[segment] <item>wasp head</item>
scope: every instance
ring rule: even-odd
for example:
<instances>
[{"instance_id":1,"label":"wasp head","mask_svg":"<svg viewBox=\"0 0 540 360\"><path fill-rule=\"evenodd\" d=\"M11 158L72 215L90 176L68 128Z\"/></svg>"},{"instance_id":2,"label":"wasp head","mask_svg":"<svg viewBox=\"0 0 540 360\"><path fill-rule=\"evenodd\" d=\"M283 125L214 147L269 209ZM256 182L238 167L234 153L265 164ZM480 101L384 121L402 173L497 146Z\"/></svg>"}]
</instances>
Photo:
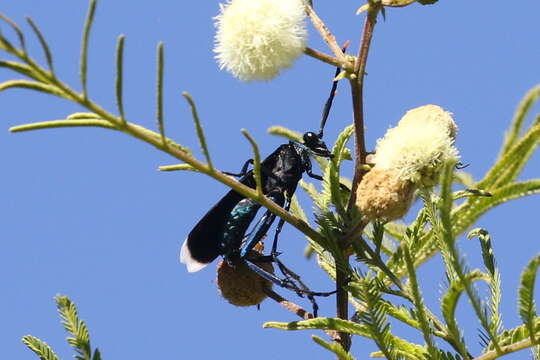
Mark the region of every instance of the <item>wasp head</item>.
<instances>
[{"instance_id":1,"label":"wasp head","mask_svg":"<svg viewBox=\"0 0 540 360\"><path fill-rule=\"evenodd\" d=\"M303 135L303 143L314 155L328 158L332 158L333 156L329 150L328 150L327 146L318 135L313 132L308 132Z\"/></svg>"}]
</instances>

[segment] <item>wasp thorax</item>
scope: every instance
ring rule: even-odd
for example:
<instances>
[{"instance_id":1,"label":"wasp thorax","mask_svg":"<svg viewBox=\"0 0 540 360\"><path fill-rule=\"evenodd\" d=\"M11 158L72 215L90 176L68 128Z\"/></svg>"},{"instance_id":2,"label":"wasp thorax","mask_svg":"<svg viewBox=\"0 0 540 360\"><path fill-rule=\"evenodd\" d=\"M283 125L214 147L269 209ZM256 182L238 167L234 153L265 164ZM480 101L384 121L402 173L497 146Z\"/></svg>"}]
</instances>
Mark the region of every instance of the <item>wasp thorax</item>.
<instances>
[{"instance_id":1,"label":"wasp thorax","mask_svg":"<svg viewBox=\"0 0 540 360\"><path fill-rule=\"evenodd\" d=\"M250 306L257 305L263 301L267 296L265 291L271 289L272 283L254 272L247 266L244 260L239 259L233 266L222 260L217 266L217 286L222 296L230 303L236 306ZM274 269L271 263L267 262L256 263L256 265L268 272L273 273ZM251 251L248 256L253 257L261 255L259 252Z\"/></svg>"},{"instance_id":2,"label":"wasp thorax","mask_svg":"<svg viewBox=\"0 0 540 360\"><path fill-rule=\"evenodd\" d=\"M371 161L374 165L371 171L365 175L357 191L357 204L360 210L371 220L378 219L390 220L399 218L405 215L409 208L416 188L429 187L437 183L440 171L446 161L459 159L458 152L454 145L457 127L449 113L436 105L426 105L408 111L402 118L396 127L388 129L385 136L377 141L376 151Z\"/></svg>"}]
</instances>

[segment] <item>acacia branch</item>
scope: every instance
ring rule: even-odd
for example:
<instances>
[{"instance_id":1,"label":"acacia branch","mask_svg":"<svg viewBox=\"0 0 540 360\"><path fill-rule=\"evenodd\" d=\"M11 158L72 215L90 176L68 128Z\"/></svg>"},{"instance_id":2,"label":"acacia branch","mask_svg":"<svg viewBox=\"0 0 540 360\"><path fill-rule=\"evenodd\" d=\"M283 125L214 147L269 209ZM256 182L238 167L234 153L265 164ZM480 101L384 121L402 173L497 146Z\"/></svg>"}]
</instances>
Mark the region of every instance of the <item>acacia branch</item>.
<instances>
[{"instance_id":1,"label":"acacia branch","mask_svg":"<svg viewBox=\"0 0 540 360\"><path fill-rule=\"evenodd\" d=\"M366 161L366 155L364 131L363 88L366 64L377 16L380 9L380 3L370 2L370 7L365 22L358 55L355 61L354 70L350 77L351 90L355 131L355 168L350 198L347 207L349 215L351 214L356 201L356 190L362 178L365 171L363 167ZM336 266L336 297L337 317L343 319L348 319L348 293L344 288L348 279L347 274ZM350 348L351 342L350 334L340 332L340 343L347 352ZM347 248L349 245L347 238L355 235L347 231L347 236L340 239L340 247L344 254L347 254ZM357 234L363 230L366 222L362 222L363 226L357 227Z\"/></svg>"},{"instance_id":2,"label":"acacia branch","mask_svg":"<svg viewBox=\"0 0 540 360\"><path fill-rule=\"evenodd\" d=\"M474 360L491 360L496 359L504 355L528 348L537 345L532 343L530 337L521 341L506 346L502 346L500 355L496 350L494 350L486 353L480 356L473 359Z\"/></svg>"},{"instance_id":3,"label":"acacia branch","mask_svg":"<svg viewBox=\"0 0 540 360\"><path fill-rule=\"evenodd\" d=\"M310 5L305 5L307 15L309 16L314 26L317 30L323 39L327 44L334 55L341 64L348 64L347 59L344 54L337 42L335 37L330 31L314 10Z\"/></svg>"}]
</instances>

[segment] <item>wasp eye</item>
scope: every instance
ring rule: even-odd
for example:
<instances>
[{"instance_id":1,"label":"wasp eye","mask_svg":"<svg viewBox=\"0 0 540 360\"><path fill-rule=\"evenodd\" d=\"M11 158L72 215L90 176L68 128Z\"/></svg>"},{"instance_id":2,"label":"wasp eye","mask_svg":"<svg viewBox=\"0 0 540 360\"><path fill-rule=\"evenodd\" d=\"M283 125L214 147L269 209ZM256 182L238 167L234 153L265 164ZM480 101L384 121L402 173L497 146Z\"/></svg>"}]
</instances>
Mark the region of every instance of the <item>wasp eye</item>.
<instances>
[{"instance_id":1,"label":"wasp eye","mask_svg":"<svg viewBox=\"0 0 540 360\"><path fill-rule=\"evenodd\" d=\"M303 137L304 142L306 145L314 143L318 138L316 134L312 132L308 132L304 134Z\"/></svg>"}]
</instances>

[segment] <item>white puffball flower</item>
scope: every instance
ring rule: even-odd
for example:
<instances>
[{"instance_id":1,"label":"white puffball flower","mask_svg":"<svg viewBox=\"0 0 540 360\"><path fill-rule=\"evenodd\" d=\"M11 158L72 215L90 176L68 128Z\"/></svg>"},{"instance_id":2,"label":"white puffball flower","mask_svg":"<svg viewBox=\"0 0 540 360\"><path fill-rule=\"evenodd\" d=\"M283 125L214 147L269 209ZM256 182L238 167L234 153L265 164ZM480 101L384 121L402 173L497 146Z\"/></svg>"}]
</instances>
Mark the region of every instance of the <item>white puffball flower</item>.
<instances>
[{"instance_id":1,"label":"white puffball flower","mask_svg":"<svg viewBox=\"0 0 540 360\"><path fill-rule=\"evenodd\" d=\"M305 22L305 9L303 0L229 0L227 4L220 4L221 13L215 17L217 30L215 37L215 45L214 50L221 70L225 69L242 81L269 80L275 77L283 69L291 66L294 61L303 53L307 39L307 32Z\"/></svg>"},{"instance_id":2,"label":"white puffball flower","mask_svg":"<svg viewBox=\"0 0 540 360\"><path fill-rule=\"evenodd\" d=\"M445 162L451 159L455 161L459 159L458 151L454 145L455 136L457 128L449 113L445 111L440 107L435 105L427 105L409 111L402 119L396 127L389 129L383 138L378 140L374 158L375 168L380 169L393 169L397 171L397 176L402 180L407 180L419 185L430 186L436 182L438 173Z\"/></svg>"}]
</instances>

